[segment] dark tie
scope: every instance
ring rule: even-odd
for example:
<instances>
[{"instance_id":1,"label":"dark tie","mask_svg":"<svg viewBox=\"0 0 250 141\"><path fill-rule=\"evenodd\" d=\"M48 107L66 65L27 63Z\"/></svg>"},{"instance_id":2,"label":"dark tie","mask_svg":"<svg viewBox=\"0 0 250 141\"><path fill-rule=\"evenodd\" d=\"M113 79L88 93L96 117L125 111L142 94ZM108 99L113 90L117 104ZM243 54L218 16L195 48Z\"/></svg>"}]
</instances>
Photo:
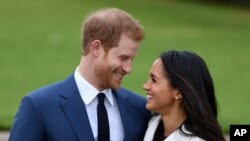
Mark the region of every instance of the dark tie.
<instances>
[{"instance_id":1,"label":"dark tie","mask_svg":"<svg viewBox=\"0 0 250 141\"><path fill-rule=\"evenodd\" d=\"M109 141L110 135L109 128L109 124L107 112L104 104L105 94L103 93L99 93L98 96L97 114L98 120L98 141Z\"/></svg>"}]
</instances>

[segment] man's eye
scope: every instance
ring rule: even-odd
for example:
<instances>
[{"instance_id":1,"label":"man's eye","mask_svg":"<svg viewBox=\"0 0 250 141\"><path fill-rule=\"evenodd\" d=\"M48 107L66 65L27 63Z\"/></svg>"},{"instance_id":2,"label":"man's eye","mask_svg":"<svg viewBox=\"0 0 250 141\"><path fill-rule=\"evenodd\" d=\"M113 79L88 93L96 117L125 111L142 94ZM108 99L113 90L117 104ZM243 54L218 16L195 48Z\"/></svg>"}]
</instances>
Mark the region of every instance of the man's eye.
<instances>
[{"instance_id":1,"label":"man's eye","mask_svg":"<svg viewBox=\"0 0 250 141\"><path fill-rule=\"evenodd\" d=\"M128 59L129 58L125 56L121 56L120 59L121 60L123 61Z\"/></svg>"}]
</instances>

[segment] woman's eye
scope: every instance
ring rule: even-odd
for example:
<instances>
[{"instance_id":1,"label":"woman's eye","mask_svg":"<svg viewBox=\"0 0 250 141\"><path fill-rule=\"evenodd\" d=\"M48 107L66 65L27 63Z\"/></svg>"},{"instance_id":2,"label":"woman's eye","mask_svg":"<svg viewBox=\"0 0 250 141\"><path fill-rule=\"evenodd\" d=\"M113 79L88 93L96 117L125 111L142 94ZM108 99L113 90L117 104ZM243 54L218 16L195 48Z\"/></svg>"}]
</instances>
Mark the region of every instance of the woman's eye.
<instances>
[{"instance_id":1,"label":"woman's eye","mask_svg":"<svg viewBox=\"0 0 250 141\"><path fill-rule=\"evenodd\" d=\"M152 82L156 82L156 79L155 78L151 78Z\"/></svg>"}]
</instances>

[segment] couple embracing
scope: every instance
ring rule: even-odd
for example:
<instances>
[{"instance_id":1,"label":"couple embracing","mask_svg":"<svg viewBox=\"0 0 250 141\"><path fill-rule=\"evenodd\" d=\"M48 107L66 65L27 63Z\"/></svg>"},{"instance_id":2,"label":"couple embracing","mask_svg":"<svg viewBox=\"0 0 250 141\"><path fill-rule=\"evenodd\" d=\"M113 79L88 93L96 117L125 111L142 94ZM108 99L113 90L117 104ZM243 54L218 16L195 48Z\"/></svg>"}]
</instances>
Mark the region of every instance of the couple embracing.
<instances>
[{"instance_id":1,"label":"couple embracing","mask_svg":"<svg viewBox=\"0 0 250 141\"><path fill-rule=\"evenodd\" d=\"M213 83L211 76L203 59L194 53L186 51L177 51L173 50L164 52L155 60L149 72L149 79L144 83L143 88L147 95L147 99L121 87L122 78L131 72L132 62L136 54L139 47L139 43L144 39L144 32L138 21L125 11L115 8L105 8L90 14L83 23L81 34L82 34L82 53L80 62L73 73L67 79L40 88L32 92L23 98L11 129L9 141L144 141L224 141L220 126L217 120L217 109Z\"/></svg>"}]
</instances>

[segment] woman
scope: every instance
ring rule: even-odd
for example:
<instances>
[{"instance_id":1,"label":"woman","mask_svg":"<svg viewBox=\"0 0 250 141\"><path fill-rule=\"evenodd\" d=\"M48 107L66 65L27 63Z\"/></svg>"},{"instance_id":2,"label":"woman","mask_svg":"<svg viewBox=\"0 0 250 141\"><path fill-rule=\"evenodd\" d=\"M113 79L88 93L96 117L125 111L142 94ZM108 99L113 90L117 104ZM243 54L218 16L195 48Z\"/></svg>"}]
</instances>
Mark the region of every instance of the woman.
<instances>
[{"instance_id":1,"label":"woman","mask_svg":"<svg viewBox=\"0 0 250 141\"><path fill-rule=\"evenodd\" d=\"M221 141L225 141L219 124L217 120L217 111L216 98L214 92L214 88L212 79L208 69L203 59L195 54L187 51L170 51L166 52L163 52L159 58L155 60L150 71L150 79L142 86L147 93L147 103L146 108L157 114L151 118L143 141Z\"/></svg>"}]
</instances>

